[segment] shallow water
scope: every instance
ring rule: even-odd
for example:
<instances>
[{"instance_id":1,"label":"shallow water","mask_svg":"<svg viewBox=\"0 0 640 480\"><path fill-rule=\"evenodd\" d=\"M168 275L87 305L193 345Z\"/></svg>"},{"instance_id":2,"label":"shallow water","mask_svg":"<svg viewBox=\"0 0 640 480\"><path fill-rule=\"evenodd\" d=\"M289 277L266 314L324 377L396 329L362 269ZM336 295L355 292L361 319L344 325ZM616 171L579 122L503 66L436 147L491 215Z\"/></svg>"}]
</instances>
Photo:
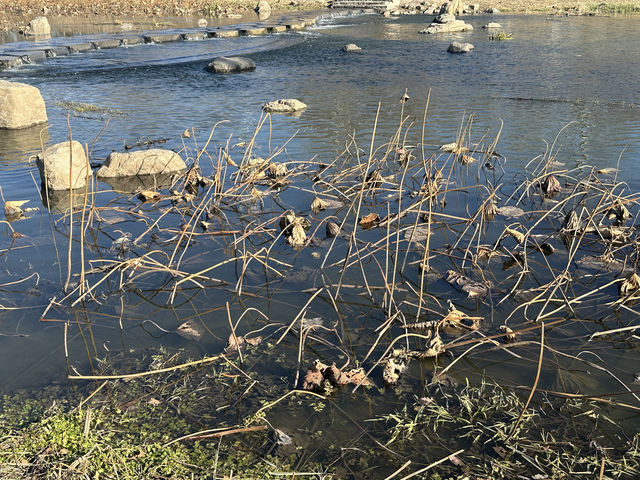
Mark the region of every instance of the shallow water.
<instances>
[{"instance_id":1,"label":"shallow water","mask_svg":"<svg viewBox=\"0 0 640 480\"><path fill-rule=\"evenodd\" d=\"M40 206L39 175L31 159L44 144L68 140L67 112L57 102L83 102L122 111L108 120L71 115L69 122L73 138L89 145L93 162L101 162L109 152L145 139L168 139L164 146L175 149L185 146L192 159L218 121L209 151L215 157L219 145L249 141L261 117L261 104L277 98L299 98L309 106L299 118L273 115L259 133L255 154L264 157L286 143L280 161L329 163L342 153L353 134L365 162L375 122L377 145L394 135L400 120L400 98L406 89L411 98L404 106L411 145L419 141L425 101L430 97L423 144L429 156L439 145L453 141L468 115L474 114L468 140L488 144L500 133L496 149L504 158L504 186L498 191L505 199L515 188L525 165L554 143L555 160L571 169L585 165L620 168L619 176L634 192L640 188L640 173L634 164L640 159L640 49L627 47L640 44L640 25L636 18L511 16L470 17L474 32L444 36L417 34L431 18L417 16L392 19L368 15L326 21L304 32L259 38L215 39L198 42L135 46L66 57L2 73L3 77L40 87L48 107L49 129L34 128L17 132L0 132L0 182L6 200L28 199L33 207ZM222 351L230 333L226 302L234 320L248 307L257 308L274 323L289 324L310 296L300 291L322 286L322 274L312 253L328 251L330 240L296 253L280 240L274 251L293 265L284 278L274 278L256 261L248 267L241 296L236 287L242 264L231 263L216 270L214 276L226 283L201 290L194 285L180 292L172 305L167 305L172 286L171 276L156 274L124 287L125 280L114 276L84 308L54 307L39 321L51 297L60 298L66 272L67 221L61 217L69 199L57 203L12 226L26 237L12 241L6 227L0 248L7 283L38 273L39 277L0 290L0 304L18 309L0 311L0 344L0 381L6 391L66 381L64 322L72 322L67 334L68 366L86 374L97 359L124 350L134 355L161 346L195 356ZM360 361L365 355L385 314L380 307L382 293L369 296L345 288L339 300L340 320L328 298L314 303L308 316L321 316L327 329L337 325L348 353ZM464 360L452 374L457 379L499 378L511 384L531 385L538 346L529 345L520 350L520 361L502 351L489 351ZM124 230L136 238L148 227L136 214L137 198L106 192L99 196L99 206L110 205L101 228L93 231L88 259L117 259L110 245ZM233 206L232 225L241 227L289 208L308 213L309 180L266 196L261 204ZM183 268L194 272L239 252L230 247L233 237L198 237L190 247ZM208 56L248 52L259 68L247 74L215 76L204 71ZM604 342L589 346L629 382L637 357L634 347ZM574 340L590 332L580 323L567 323L548 332L555 346L576 353L587 347ZM520 303L516 300L496 306L460 299L466 311L488 317L490 332ZM448 195L446 212L465 218L477 208L478 196L460 192ZM578 381L580 392L613 392L620 386L608 376L593 372ZM178 336L174 330L187 319L200 322L205 332L200 342ZM285 341L288 362L277 372L293 384L297 338ZM419 388L432 365L414 363L402 389ZM514 39L503 42L492 41L481 25L497 20ZM469 55L449 55L445 49L453 39L472 42L476 49ZM465 187L473 185L485 174L475 165L456 173ZM367 201L366 208L398 209L393 192ZM346 357L317 343L305 363L318 355L340 363ZM429 286L429 293L443 299L456 293L440 279ZM591 304L575 313L598 326L602 314ZM576 269L578 295L592 287L587 269ZM272 245L272 237L267 234L246 240L253 251ZM456 237L445 230L431 247L446 248ZM260 315L249 315L242 332L264 326ZM357 43L364 51L347 55L340 50L345 43ZM369 413L353 405L359 400L341 399L363 420ZM555 266L566 262L569 254L563 248L550 260ZM139 206L153 218L166 204ZM330 260L337 263L347 252L345 245L338 245ZM164 226L175 228L184 220L172 212ZM376 283L381 284L379 269L373 263L366 268ZM506 281L512 272L493 268L496 281ZM350 271L344 283L362 284L362 276ZM542 379L545 387L558 388L553 372ZM442 272L451 267L451 259L439 260L433 265ZM210 174L213 161L204 156L200 162L205 174ZM366 241L377 242L381 235L374 231L361 233ZM195 140L180 138L186 128L196 130ZM134 247L129 259L155 247ZM620 323L634 321L635 315L622 311ZM161 232L157 242L170 241L173 233ZM230 148L230 155L239 162L241 148ZM399 401L387 393L387 407ZM341 276L334 271L328 274L333 283ZM500 231L486 237L495 242ZM523 286L533 288L538 278Z\"/></svg>"}]
</instances>

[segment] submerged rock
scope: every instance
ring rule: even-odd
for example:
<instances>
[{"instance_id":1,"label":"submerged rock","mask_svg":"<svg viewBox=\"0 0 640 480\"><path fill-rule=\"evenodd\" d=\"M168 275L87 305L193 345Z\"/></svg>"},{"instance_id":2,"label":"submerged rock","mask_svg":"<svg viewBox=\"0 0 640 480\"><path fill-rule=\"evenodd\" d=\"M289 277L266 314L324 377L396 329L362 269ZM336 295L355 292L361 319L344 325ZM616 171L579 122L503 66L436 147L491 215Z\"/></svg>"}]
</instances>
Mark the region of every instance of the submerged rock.
<instances>
[{"instance_id":1,"label":"submerged rock","mask_svg":"<svg viewBox=\"0 0 640 480\"><path fill-rule=\"evenodd\" d=\"M474 45L467 43L454 42L449 45L449 46L447 50L449 53L469 53L474 47Z\"/></svg>"},{"instance_id":2,"label":"submerged rock","mask_svg":"<svg viewBox=\"0 0 640 480\"><path fill-rule=\"evenodd\" d=\"M97 177L118 177L165 174L185 170L186 166L183 160L174 152L170 150L158 149L150 149L124 153L113 152L109 155L97 173Z\"/></svg>"},{"instance_id":3,"label":"submerged rock","mask_svg":"<svg viewBox=\"0 0 640 480\"><path fill-rule=\"evenodd\" d=\"M32 36L45 37L50 36L51 32L50 25L47 18L43 16L39 16L31 20L27 25L24 30L24 34L27 36Z\"/></svg>"},{"instance_id":4,"label":"submerged rock","mask_svg":"<svg viewBox=\"0 0 640 480\"><path fill-rule=\"evenodd\" d=\"M84 148L78 141L67 142L69 141L53 145L47 148L42 155L37 157L37 164L40 171L41 179L48 190L65 190L81 188L86 185L88 164Z\"/></svg>"},{"instance_id":5,"label":"submerged rock","mask_svg":"<svg viewBox=\"0 0 640 480\"><path fill-rule=\"evenodd\" d=\"M362 48L353 43L349 43L344 46L342 50L346 52L353 52L360 51L363 49Z\"/></svg>"},{"instance_id":6,"label":"submerged rock","mask_svg":"<svg viewBox=\"0 0 640 480\"><path fill-rule=\"evenodd\" d=\"M217 57L205 67L206 70L215 73L235 73L255 70L256 64L251 59L244 57Z\"/></svg>"},{"instance_id":7,"label":"submerged rock","mask_svg":"<svg viewBox=\"0 0 640 480\"><path fill-rule=\"evenodd\" d=\"M490 22L482 27L482 28L489 29L497 29L502 28L501 24L494 22Z\"/></svg>"},{"instance_id":8,"label":"submerged rock","mask_svg":"<svg viewBox=\"0 0 640 480\"><path fill-rule=\"evenodd\" d=\"M300 101L296 99L281 99L266 103L262 108L264 110L271 113L289 113L298 112L303 110L307 108L307 105Z\"/></svg>"},{"instance_id":9,"label":"submerged rock","mask_svg":"<svg viewBox=\"0 0 640 480\"><path fill-rule=\"evenodd\" d=\"M28 127L47 122L47 116L45 104L38 88L22 83L0 80L0 128L5 129L16 129Z\"/></svg>"}]
</instances>

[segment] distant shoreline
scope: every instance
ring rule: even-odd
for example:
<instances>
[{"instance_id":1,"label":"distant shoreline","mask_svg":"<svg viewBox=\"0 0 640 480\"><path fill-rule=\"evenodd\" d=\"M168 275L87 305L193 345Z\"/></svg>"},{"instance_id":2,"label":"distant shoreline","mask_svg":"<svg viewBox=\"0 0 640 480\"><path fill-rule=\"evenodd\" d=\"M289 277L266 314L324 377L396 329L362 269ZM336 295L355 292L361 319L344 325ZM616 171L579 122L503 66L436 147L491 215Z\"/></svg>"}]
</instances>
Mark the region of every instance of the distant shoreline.
<instances>
[{"instance_id":1,"label":"distant shoreline","mask_svg":"<svg viewBox=\"0 0 640 480\"><path fill-rule=\"evenodd\" d=\"M177 6L175 0L130 0L121 4L106 0L94 0L90 3L83 0L59 0L54 3L47 0L14 0L0 7L0 29L5 31L17 29L26 24L30 19L40 15L56 17L68 17L70 21L77 19L90 20L96 18L112 17L121 21L172 17L226 19L252 14L259 0L184 0ZM555 2L551 0L510 0L478 1L470 0L468 4L479 3L481 13L492 7L504 13L555 14L623 14L640 13L640 0L611 0L606 2L590 1L562 0ZM313 10L327 8L328 4L326 0L271 0L269 3L274 13ZM418 3L418 0L401 0L405 3Z\"/></svg>"}]
</instances>

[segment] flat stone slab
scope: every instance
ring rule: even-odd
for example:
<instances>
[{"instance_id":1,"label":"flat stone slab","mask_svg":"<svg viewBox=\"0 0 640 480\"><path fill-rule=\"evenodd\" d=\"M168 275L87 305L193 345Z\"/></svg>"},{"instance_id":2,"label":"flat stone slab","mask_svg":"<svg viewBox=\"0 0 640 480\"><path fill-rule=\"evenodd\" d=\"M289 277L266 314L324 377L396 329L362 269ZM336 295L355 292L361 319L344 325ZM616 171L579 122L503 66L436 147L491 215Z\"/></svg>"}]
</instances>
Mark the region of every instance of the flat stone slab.
<instances>
[{"instance_id":1,"label":"flat stone slab","mask_svg":"<svg viewBox=\"0 0 640 480\"><path fill-rule=\"evenodd\" d=\"M20 65L23 63L21 58L16 56L11 56L3 55L1 56L0 57L0 68L4 69L9 68L14 68Z\"/></svg>"},{"instance_id":2,"label":"flat stone slab","mask_svg":"<svg viewBox=\"0 0 640 480\"><path fill-rule=\"evenodd\" d=\"M257 36L264 35L268 33L268 29L265 27L249 27L251 28L247 28L241 29L239 30L239 34L243 36Z\"/></svg>"},{"instance_id":3,"label":"flat stone slab","mask_svg":"<svg viewBox=\"0 0 640 480\"><path fill-rule=\"evenodd\" d=\"M151 34L143 35L145 43L164 43L177 41L181 38L180 34Z\"/></svg>"},{"instance_id":4,"label":"flat stone slab","mask_svg":"<svg viewBox=\"0 0 640 480\"><path fill-rule=\"evenodd\" d=\"M186 41L196 41L203 40L206 38L208 38L208 34L204 32L195 32L193 33L186 33L182 34L182 39Z\"/></svg>"},{"instance_id":5,"label":"flat stone slab","mask_svg":"<svg viewBox=\"0 0 640 480\"><path fill-rule=\"evenodd\" d=\"M75 43L67 45L67 46L70 53L76 53L85 52L93 49L93 47L91 43Z\"/></svg>"},{"instance_id":6,"label":"flat stone slab","mask_svg":"<svg viewBox=\"0 0 640 480\"><path fill-rule=\"evenodd\" d=\"M217 57L205 67L206 70L215 73L236 73L255 70L256 64L251 59L244 57Z\"/></svg>"},{"instance_id":7,"label":"flat stone slab","mask_svg":"<svg viewBox=\"0 0 640 480\"><path fill-rule=\"evenodd\" d=\"M127 45L135 45L144 43L144 38L140 35L130 35L126 36L121 37L121 44L126 46Z\"/></svg>"},{"instance_id":8,"label":"flat stone slab","mask_svg":"<svg viewBox=\"0 0 640 480\"><path fill-rule=\"evenodd\" d=\"M267 29L269 33L281 33L286 32L287 28L286 25L275 25L267 27Z\"/></svg>"},{"instance_id":9,"label":"flat stone slab","mask_svg":"<svg viewBox=\"0 0 640 480\"><path fill-rule=\"evenodd\" d=\"M10 50L3 53L7 56L13 56L21 58L22 63L32 63L42 61L47 58L45 50Z\"/></svg>"},{"instance_id":10,"label":"flat stone slab","mask_svg":"<svg viewBox=\"0 0 640 480\"><path fill-rule=\"evenodd\" d=\"M69 50L67 46L53 46L45 48L45 51L47 58L52 58L60 56L65 56L70 54Z\"/></svg>"},{"instance_id":11,"label":"flat stone slab","mask_svg":"<svg viewBox=\"0 0 640 480\"><path fill-rule=\"evenodd\" d=\"M93 47L96 49L103 49L116 48L121 46L121 40L119 39L103 39L92 42Z\"/></svg>"},{"instance_id":12,"label":"flat stone slab","mask_svg":"<svg viewBox=\"0 0 640 480\"><path fill-rule=\"evenodd\" d=\"M214 38L231 38L238 37L239 35L239 30L217 30L212 32Z\"/></svg>"},{"instance_id":13,"label":"flat stone slab","mask_svg":"<svg viewBox=\"0 0 640 480\"><path fill-rule=\"evenodd\" d=\"M286 26L287 30L295 31L299 31L304 29L306 26L305 22L294 22L292 23L288 23Z\"/></svg>"},{"instance_id":14,"label":"flat stone slab","mask_svg":"<svg viewBox=\"0 0 640 480\"><path fill-rule=\"evenodd\" d=\"M470 43L453 42L449 46L447 50L450 53L462 54L463 53L469 53L473 48L474 50L474 45Z\"/></svg>"}]
</instances>

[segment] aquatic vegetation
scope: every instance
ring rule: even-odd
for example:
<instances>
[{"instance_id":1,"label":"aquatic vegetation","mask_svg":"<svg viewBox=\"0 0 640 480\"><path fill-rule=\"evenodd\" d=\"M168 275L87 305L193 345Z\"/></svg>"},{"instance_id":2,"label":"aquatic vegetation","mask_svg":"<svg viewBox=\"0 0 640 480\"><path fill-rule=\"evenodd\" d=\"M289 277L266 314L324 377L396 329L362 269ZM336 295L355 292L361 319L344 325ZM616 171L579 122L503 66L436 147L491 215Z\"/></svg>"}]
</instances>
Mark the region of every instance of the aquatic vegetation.
<instances>
[{"instance_id":1,"label":"aquatic vegetation","mask_svg":"<svg viewBox=\"0 0 640 480\"><path fill-rule=\"evenodd\" d=\"M640 5L633 3L624 4L603 2L598 4L591 4L587 6L587 11L595 12L605 14L625 14L640 13Z\"/></svg>"},{"instance_id":2,"label":"aquatic vegetation","mask_svg":"<svg viewBox=\"0 0 640 480\"><path fill-rule=\"evenodd\" d=\"M489 38L492 40L499 41L503 41L512 39L512 35L511 33L507 33L501 30L501 31L494 33L491 34Z\"/></svg>"},{"instance_id":3,"label":"aquatic vegetation","mask_svg":"<svg viewBox=\"0 0 640 480\"><path fill-rule=\"evenodd\" d=\"M65 287L47 299L40 320L60 327L71 382L101 382L68 409L39 413L35 423L4 439L10 468L39 468L43 476L63 467L94 473L111 461L125 475L186 477L204 470L262 476L282 470L348 478L392 478L409 467L412 475L569 478L579 471L595 476L603 469L610 478L632 477L639 468L635 430L619 420L640 410L629 367L607 363L598 350L615 350L636 361L638 231L630 223L639 215L638 195L617 179L617 170L561 163L560 135L518 171L508 170L508 159L497 152L501 129L477 139L472 136L473 116L465 116L444 147L424 145L427 104L419 134L402 110L396 132L388 139L369 137L366 149L352 136L333 159L290 158L284 145L272 145L262 129L271 124L265 112L252 136L235 143L231 139L213 144L215 125L204 143L193 132L183 148L190 168L162 182L155 178L126 194L98 191L90 182L79 199L51 223L66 246ZM124 360L100 354L99 329L117 331L124 340L140 331L192 350L148 357L133 347ZM24 294L8 287L36 281L31 273L15 282L1 284L4 308L20 309ZM51 447L50 456L41 461L36 453Z\"/></svg>"},{"instance_id":4,"label":"aquatic vegetation","mask_svg":"<svg viewBox=\"0 0 640 480\"><path fill-rule=\"evenodd\" d=\"M126 115L126 112L122 110L109 107L86 103L60 100L55 103L56 106L68 111L72 114L77 116L81 116L85 118L100 118Z\"/></svg>"}]
</instances>

